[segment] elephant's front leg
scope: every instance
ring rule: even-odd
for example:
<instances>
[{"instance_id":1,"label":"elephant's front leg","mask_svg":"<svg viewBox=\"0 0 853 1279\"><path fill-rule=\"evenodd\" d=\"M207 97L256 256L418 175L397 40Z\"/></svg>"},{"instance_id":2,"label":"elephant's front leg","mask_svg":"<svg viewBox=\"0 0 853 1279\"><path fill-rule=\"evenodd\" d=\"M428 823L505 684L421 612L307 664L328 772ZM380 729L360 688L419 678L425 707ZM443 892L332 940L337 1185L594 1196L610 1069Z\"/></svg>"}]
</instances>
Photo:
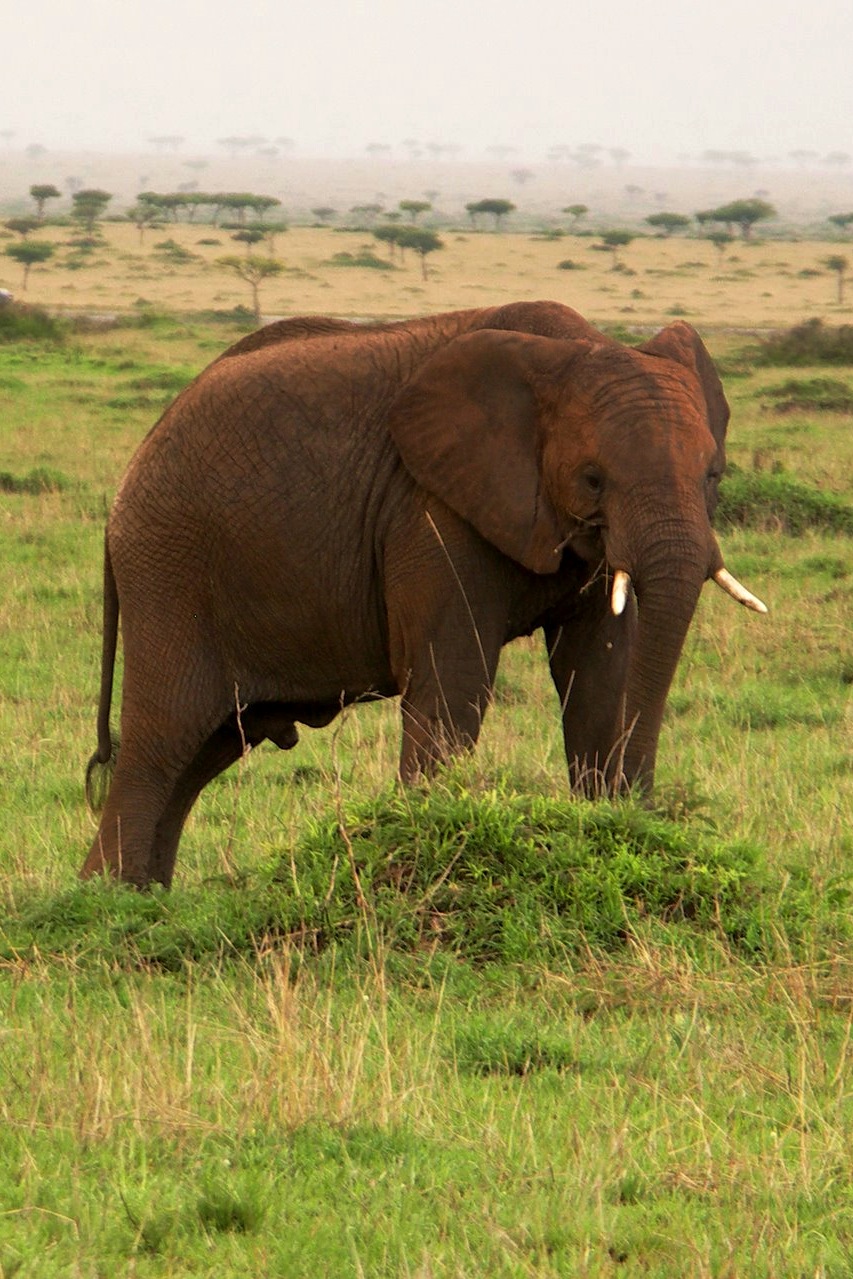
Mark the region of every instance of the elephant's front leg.
<instances>
[{"instance_id":1,"label":"elephant's front leg","mask_svg":"<svg viewBox=\"0 0 853 1279\"><path fill-rule=\"evenodd\" d=\"M571 787L584 794L597 795L619 784L621 754L629 727L624 722L626 689L630 656L636 633L636 606L633 598L622 616L612 615L606 591L583 596L577 611L561 623L545 627L545 637L553 680L560 699L565 750Z\"/></svg>"},{"instance_id":2,"label":"elephant's front leg","mask_svg":"<svg viewBox=\"0 0 853 1279\"><path fill-rule=\"evenodd\" d=\"M408 672L401 701L402 739L399 773L404 782L413 782L434 772L437 766L474 745L478 739L482 722L490 701L499 650L486 654L481 651L461 653L430 643L425 653L416 657L414 664Z\"/></svg>"}]
</instances>

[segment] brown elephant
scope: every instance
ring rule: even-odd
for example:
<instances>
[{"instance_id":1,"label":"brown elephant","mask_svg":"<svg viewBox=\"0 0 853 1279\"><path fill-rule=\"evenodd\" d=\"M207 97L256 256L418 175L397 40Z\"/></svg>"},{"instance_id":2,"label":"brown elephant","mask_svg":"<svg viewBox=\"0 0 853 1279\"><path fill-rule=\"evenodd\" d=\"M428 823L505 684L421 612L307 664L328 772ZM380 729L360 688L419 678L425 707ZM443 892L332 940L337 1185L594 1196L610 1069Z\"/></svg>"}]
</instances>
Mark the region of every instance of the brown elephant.
<instances>
[{"instance_id":1,"label":"brown elephant","mask_svg":"<svg viewBox=\"0 0 853 1279\"><path fill-rule=\"evenodd\" d=\"M727 573L711 527L729 412L718 376L699 336L688 324L676 323L636 349L613 341L563 305L540 302L450 313L402 323L363 325L318 318L272 324L232 346L181 394L139 447L119 488L106 529L103 651L97 751L90 762L87 785L113 754L109 718L120 609L125 656L120 749L98 832L81 873L109 872L138 885L171 881L182 824L202 787L265 737L286 750L297 743L296 723L320 727L358 698L401 696L401 777L410 781L478 738L503 644L541 628L562 710L565 747L572 786L589 793L651 786L664 704L702 585L712 576L741 602L763 612L765 607Z\"/></svg>"}]
</instances>

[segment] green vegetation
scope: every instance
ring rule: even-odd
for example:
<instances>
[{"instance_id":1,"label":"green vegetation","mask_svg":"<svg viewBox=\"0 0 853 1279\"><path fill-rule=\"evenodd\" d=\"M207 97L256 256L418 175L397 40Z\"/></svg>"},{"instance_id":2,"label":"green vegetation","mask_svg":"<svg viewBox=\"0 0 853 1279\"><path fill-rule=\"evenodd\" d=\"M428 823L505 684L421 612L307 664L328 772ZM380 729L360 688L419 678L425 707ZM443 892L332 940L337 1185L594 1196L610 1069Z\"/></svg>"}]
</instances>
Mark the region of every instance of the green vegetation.
<instances>
[{"instance_id":1,"label":"green vegetation","mask_svg":"<svg viewBox=\"0 0 853 1279\"><path fill-rule=\"evenodd\" d=\"M285 269L283 263L273 258L248 254L243 258L233 255L225 255L218 259L218 265L232 272L249 284L252 295L252 311L256 325L261 324L260 297L260 285L264 280L279 274Z\"/></svg>"},{"instance_id":2,"label":"green vegetation","mask_svg":"<svg viewBox=\"0 0 853 1279\"><path fill-rule=\"evenodd\" d=\"M103 516L128 459L170 397L252 322L246 312L178 318L141 303L129 323L102 333L52 329L45 314L13 304L0 307L0 733L4 821L0 830L0 1275L122 1277L279 1275L557 1277L847 1276L853 1240L849 1144L853 1105L849 1084L853 779L847 742L853 694L849 616L853 591L853 440L838 414L849 387L821 356L842 331L820 326L788 339L794 360L714 341L734 411L717 524L728 565L771 604L768 619L751 617L706 587L666 711L655 805L576 803L566 796L558 709L539 641L521 640L507 649L479 750L428 788L403 791L393 785L399 731L393 703L358 706L286 754L263 746L205 791L185 833L174 891L142 893L74 879L92 829L82 801L82 771L94 745Z\"/></svg>"},{"instance_id":3,"label":"green vegetation","mask_svg":"<svg viewBox=\"0 0 853 1279\"><path fill-rule=\"evenodd\" d=\"M6 246L4 250L5 254L23 266L22 290L26 291L28 283L30 271L33 266L48 261L55 253L55 245L45 241L31 241L24 238L21 243L16 243Z\"/></svg>"},{"instance_id":4,"label":"green vegetation","mask_svg":"<svg viewBox=\"0 0 853 1279\"><path fill-rule=\"evenodd\" d=\"M494 226L496 230L500 228L503 219L516 209L516 205L509 200L498 198L487 198L467 203L465 207L474 225L479 214L488 214L494 218Z\"/></svg>"},{"instance_id":5,"label":"green vegetation","mask_svg":"<svg viewBox=\"0 0 853 1279\"><path fill-rule=\"evenodd\" d=\"M816 317L766 339L752 357L755 363L762 366L795 367L826 364L853 365L853 325L829 326Z\"/></svg>"}]
</instances>

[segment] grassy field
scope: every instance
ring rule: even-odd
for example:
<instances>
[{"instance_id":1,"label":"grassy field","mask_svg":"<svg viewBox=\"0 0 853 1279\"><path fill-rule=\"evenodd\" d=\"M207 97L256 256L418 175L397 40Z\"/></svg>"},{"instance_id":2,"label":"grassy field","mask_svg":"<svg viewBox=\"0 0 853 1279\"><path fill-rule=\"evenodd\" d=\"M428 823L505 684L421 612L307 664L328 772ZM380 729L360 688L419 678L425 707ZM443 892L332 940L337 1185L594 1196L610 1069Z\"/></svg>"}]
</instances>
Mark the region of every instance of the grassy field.
<instances>
[{"instance_id":1,"label":"grassy field","mask_svg":"<svg viewBox=\"0 0 853 1279\"><path fill-rule=\"evenodd\" d=\"M450 238L426 284L414 262L395 274L326 265L358 240L332 231L288 231L278 250L293 272L268 287L263 310L395 315L523 297L555 296L603 323L661 325L679 308L705 332L733 404L728 489L719 524L728 564L772 609L762 620L705 591L671 697L661 744L657 810L568 802L556 701L537 640L518 642L505 652L496 697L477 754L427 792L402 797L393 786L399 728L394 704L357 708L286 755L264 746L204 793L183 839L174 892L142 894L74 881L93 827L82 800L82 770L93 747L99 656L101 534L106 509L132 449L179 387L245 328L202 313L248 301L209 261L166 267L132 229L107 227L103 264L68 273L56 264L31 275L31 300L81 311L123 312L135 322L50 342L0 342L0 733L5 823L0 831L0 1276L635 1276L849 1276L853 1254L851 855L853 851L853 658L849 622L853 584L853 370L843 366L766 364L733 329L790 325L810 314L843 323L830 276L799 276L826 255L821 244L736 245L724 272L700 244L643 240L624 254L636 276L613 273L586 241L486 235ZM193 243L208 231L180 227L168 233L202 256L229 250ZM557 271L563 257L581 258L585 271Z\"/></svg>"},{"instance_id":2,"label":"grassy field","mask_svg":"<svg viewBox=\"0 0 853 1279\"><path fill-rule=\"evenodd\" d=\"M262 285L261 304L265 316L308 313L391 318L522 299L551 298L572 305L592 321L651 327L680 316L702 327L751 328L782 327L816 314L845 323L853 314L853 297L839 305L836 276L824 266L825 258L845 249L836 242L735 241L721 252L704 239L639 237L619 253L619 270L614 270L613 254L597 251L598 237L567 235L555 240L542 236L442 230L443 248L427 258L428 280L422 280L420 258L410 252L394 265L371 233L297 226L275 237L274 250L286 270ZM72 313L137 313L149 305L175 312L230 309L251 304L250 288L216 262L218 258L243 251L224 230L180 223L140 234L131 224L104 223L102 245L83 257L71 246L71 229L47 227L34 236L57 244L55 257L31 270L26 297L31 301ZM17 264L0 256L0 284L19 294L22 274ZM368 253L389 269L352 265Z\"/></svg>"}]
</instances>

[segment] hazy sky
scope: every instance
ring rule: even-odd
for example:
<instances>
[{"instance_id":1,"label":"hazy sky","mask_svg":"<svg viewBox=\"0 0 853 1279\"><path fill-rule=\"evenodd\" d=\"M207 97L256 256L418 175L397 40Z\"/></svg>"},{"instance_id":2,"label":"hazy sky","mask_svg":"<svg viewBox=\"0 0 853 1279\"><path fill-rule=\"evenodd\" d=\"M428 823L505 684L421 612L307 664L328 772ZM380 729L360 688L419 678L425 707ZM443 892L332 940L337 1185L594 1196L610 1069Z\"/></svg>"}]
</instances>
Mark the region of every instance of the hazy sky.
<instances>
[{"instance_id":1,"label":"hazy sky","mask_svg":"<svg viewBox=\"0 0 853 1279\"><path fill-rule=\"evenodd\" d=\"M0 31L0 129L15 129L15 147L37 142L52 148L145 149L149 136L166 133L185 136L184 151L213 150L218 137L243 133L294 138L298 154L362 154L367 143L401 144L403 139L460 144L471 157L492 145L508 145L534 160L555 145L595 144L626 147L637 160L669 160L711 148L747 150L764 159L800 149L853 151L853 0L274 0L19 0L5 6Z\"/></svg>"}]
</instances>

